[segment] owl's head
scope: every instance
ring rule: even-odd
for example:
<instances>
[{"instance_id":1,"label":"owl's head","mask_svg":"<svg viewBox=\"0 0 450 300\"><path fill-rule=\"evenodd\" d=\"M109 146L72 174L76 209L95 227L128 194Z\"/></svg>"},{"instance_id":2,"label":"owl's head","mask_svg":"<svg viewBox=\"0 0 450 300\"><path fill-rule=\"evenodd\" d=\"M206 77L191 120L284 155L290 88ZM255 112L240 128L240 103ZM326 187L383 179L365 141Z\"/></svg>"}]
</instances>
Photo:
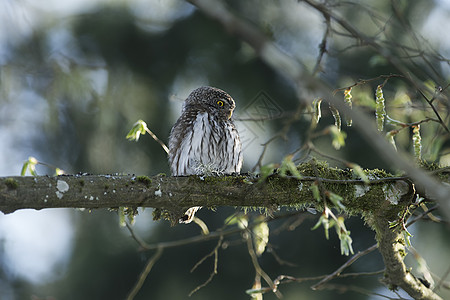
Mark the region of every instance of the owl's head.
<instances>
[{"instance_id":1,"label":"owl's head","mask_svg":"<svg viewBox=\"0 0 450 300\"><path fill-rule=\"evenodd\" d=\"M235 102L229 94L222 90L214 87L205 86L196 89L190 93L188 97L185 101L183 109L186 110L195 109L193 110L205 111L209 114L217 116L221 119L226 120L230 119L232 114L235 107Z\"/></svg>"}]
</instances>

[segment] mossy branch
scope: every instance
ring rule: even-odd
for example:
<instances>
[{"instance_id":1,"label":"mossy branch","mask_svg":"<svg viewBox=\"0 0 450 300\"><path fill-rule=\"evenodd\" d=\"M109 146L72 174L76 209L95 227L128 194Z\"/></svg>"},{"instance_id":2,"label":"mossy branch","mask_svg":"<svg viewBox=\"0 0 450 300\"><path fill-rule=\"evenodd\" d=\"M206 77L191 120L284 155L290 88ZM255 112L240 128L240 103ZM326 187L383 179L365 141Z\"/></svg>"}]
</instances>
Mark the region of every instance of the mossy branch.
<instances>
[{"instance_id":1,"label":"mossy branch","mask_svg":"<svg viewBox=\"0 0 450 300\"><path fill-rule=\"evenodd\" d=\"M0 211L7 214L20 209L38 209L67 207L93 209L97 208L138 207L160 208L175 212L194 206L214 207L219 206L264 207L283 206L300 207L307 205L322 206L315 200L309 187L315 180L320 180L327 190L343 197L342 202L350 213L367 213L377 209L390 195L401 196L408 192L410 184L404 177L390 177L383 171L370 171L376 179L367 185L362 180L354 179L352 171L319 166L317 175L310 164L305 164L298 167L303 177L299 179L287 176L271 175L262 182L258 177L246 174L234 176L194 176L174 177L162 175L151 176L115 175L72 175L21 177L0 177Z\"/></svg>"},{"instance_id":2,"label":"mossy branch","mask_svg":"<svg viewBox=\"0 0 450 300\"><path fill-rule=\"evenodd\" d=\"M298 169L302 177L271 175L263 180L252 175L220 176L197 176L175 177L160 175L150 177L126 175L75 175L23 177L0 177L0 212L11 213L20 209L38 209L68 207L93 209L97 208L138 207L151 207L167 211L174 217L181 216L186 208L194 206L216 207L221 206L262 207L287 206L295 208L312 205L319 209L323 207L323 202L318 202L313 196L310 186L319 180L323 189L342 197L341 203L348 214L361 214L376 232L380 250L386 265L385 282L393 288L400 287L416 299L441 299L435 293L420 282L407 270L403 260L405 249L405 242L399 230L390 228L390 222L396 221L411 204L415 194L414 185L405 177L394 177L379 170L366 171L370 180L368 184L362 180L354 178L355 174L350 170L337 169L316 163L299 165ZM326 206L334 207L331 200Z\"/></svg>"},{"instance_id":3,"label":"mossy branch","mask_svg":"<svg viewBox=\"0 0 450 300\"><path fill-rule=\"evenodd\" d=\"M382 254L385 266L385 276L383 281L390 289L395 290L399 287L405 291L414 299L419 299L442 300L440 296L433 292L433 290L427 287L407 269L403 261L406 254L406 242L400 228L390 229L387 216L393 214L393 208L385 207L371 217L369 223L374 226L378 243L380 253Z\"/></svg>"}]
</instances>

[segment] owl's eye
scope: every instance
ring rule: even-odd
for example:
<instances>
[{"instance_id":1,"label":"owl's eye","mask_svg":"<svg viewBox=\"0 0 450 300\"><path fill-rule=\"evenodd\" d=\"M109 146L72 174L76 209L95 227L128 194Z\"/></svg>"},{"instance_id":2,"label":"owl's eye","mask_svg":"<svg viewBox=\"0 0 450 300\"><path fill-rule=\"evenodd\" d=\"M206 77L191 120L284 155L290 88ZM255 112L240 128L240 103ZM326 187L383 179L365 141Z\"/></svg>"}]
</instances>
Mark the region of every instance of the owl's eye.
<instances>
[{"instance_id":1,"label":"owl's eye","mask_svg":"<svg viewBox=\"0 0 450 300\"><path fill-rule=\"evenodd\" d=\"M224 105L224 102L220 100L216 102L218 103L217 104L221 107L225 106Z\"/></svg>"}]
</instances>

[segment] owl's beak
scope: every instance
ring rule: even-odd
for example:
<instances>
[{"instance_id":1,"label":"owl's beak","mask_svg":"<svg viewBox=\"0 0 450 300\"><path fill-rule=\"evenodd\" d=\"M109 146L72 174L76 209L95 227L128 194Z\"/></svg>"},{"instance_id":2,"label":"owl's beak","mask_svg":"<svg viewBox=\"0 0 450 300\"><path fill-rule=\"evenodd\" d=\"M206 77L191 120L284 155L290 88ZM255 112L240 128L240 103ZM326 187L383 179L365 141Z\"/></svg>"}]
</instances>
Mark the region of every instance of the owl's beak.
<instances>
[{"instance_id":1,"label":"owl's beak","mask_svg":"<svg viewBox=\"0 0 450 300\"><path fill-rule=\"evenodd\" d=\"M230 110L227 116L228 121L230 119L231 119L233 111L234 110Z\"/></svg>"}]
</instances>

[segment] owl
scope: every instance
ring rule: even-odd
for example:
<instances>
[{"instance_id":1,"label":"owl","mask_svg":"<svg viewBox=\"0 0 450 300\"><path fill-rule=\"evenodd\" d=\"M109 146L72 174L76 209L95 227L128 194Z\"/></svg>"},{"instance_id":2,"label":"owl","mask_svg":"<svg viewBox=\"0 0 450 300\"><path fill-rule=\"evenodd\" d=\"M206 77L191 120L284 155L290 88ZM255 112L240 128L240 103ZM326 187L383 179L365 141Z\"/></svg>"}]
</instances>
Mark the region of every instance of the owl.
<instances>
[{"instance_id":1,"label":"owl","mask_svg":"<svg viewBox=\"0 0 450 300\"><path fill-rule=\"evenodd\" d=\"M171 130L169 141L169 162L172 174L175 176L208 174L224 174L239 173L243 164L242 147L238 132L231 117L235 108L235 102L229 94L217 88L204 86L193 90L184 102L181 115ZM195 212L201 207L193 207L186 212L186 214L180 222L187 223L191 222Z\"/></svg>"}]
</instances>

